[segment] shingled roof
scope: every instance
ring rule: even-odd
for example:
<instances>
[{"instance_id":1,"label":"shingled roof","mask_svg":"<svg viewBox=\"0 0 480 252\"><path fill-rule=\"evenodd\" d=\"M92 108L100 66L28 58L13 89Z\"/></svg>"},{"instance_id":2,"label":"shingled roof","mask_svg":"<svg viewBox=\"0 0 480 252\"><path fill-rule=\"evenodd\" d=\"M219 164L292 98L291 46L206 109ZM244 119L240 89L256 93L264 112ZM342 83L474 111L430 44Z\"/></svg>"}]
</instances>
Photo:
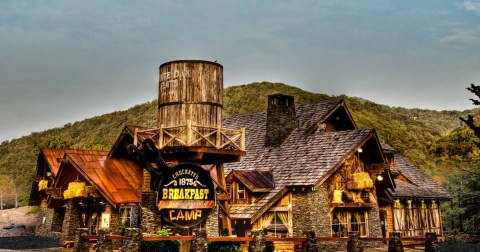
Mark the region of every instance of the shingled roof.
<instances>
[{"instance_id":1,"label":"shingled roof","mask_svg":"<svg viewBox=\"0 0 480 252\"><path fill-rule=\"evenodd\" d=\"M264 195L252 204L234 204L230 205L229 214L232 219L251 219L252 224L254 222L277 201L279 200L289 191L287 187L276 187L269 192Z\"/></svg>"},{"instance_id":2,"label":"shingled roof","mask_svg":"<svg viewBox=\"0 0 480 252\"><path fill-rule=\"evenodd\" d=\"M353 153L371 138L376 138L375 129L350 130L346 131L328 132L317 134L306 134L306 130L310 128L319 121L325 120L327 116L342 100L335 99L313 104L297 106L296 111L299 127L292 132L282 146L269 148L264 146L266 129L266 112L236 115L226 118L224 122L224 127L246 127L246 150L247 154L240 162L224 164L226 174L233 170L252 170L273 171L276 186L317 186L324 181L334 168L338 167L346 156Z\"/></svg>"},{"instance_id":3,"label":"shingled roof","mask_svg":"<svg viewBox=\"0 0 480 252\"><path fill-rule=\"evenodd\" d=\"M232 218L252 218L252 221L268 209L265 205L274 203L275 199L279 199L285 192L285 188L291 186L311 186L316 187L320 185L341 166L345 158L353 154L367 142L372 141L376 144L378 151L381 152L375 130L371 129L361 129L330 132L326 132L311 134L311 128L326 120L340 105L344 106L343 100L335 99L313 104L297 106L296 111L298 126L279 147L265 147L266 123L267 115L265 111L256 113L235 115L224 119L224 126L228 128L246 127L246 149L247 155L239 162L225 164L225 172L228 174L232 172L253 170L260 171L272 171L275 181L275 188L258 201L250 205L232 205L230 212ZM380 152L380 158L384 162Z\"/></svg>"},{"instance_id":4,"label":"shingled roof","mask_svg":"<svg viewBox=\"0 0 480 252\"><path fill-rule=\"evenodd\" d=\"M394 160L395 164L392 170L399 174L404 176L409 182L396 178L395 180L396 186L395 190L390 192L394 198L419 198L442 199L451 199L452 197L447 191L432 179L424 174L419 168L412 164L406 159L402 156L398 154L394 154Z\"/></svg>"},{"instance_id":5,"label":"shingled roof","mask_svg":"<svg viewBox=\"0 0 480 252\"><path fill-rule=\"evenodd\" d=\"M275 184L274 180L273 173L269 171L237 171L233 170L227 178L227 181L234 176L252 192L267 192L274 188Z\"/></svg>"}]
</instances>

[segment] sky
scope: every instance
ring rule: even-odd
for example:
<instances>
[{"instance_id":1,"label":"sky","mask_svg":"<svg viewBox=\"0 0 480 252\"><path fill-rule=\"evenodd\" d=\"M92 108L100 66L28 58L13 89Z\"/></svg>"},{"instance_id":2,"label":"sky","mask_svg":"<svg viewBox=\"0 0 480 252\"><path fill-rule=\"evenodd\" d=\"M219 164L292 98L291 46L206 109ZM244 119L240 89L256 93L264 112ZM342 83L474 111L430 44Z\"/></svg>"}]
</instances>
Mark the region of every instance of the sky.
<instances>
[{"instance_id":1,"label":"sky","mask_svg":"<svg viewBox=\"0 0 480 252\"><path fill-rule=\"evenodd\" d=\"M377 103L397 107L443 110L462 110L474 108L468 98L476 98L465 89L472 83L480 85L480 0L419 0L303 1L222 1L100 0L96 1L50 0L1 0L0 5L0 123L0 142L111 112L126 109L157 98L159 65L172 60L193 59L216 61L224 66L224 87L264 81L285 83L310 92L361 97Z\"/></svg>"}]
</instances>

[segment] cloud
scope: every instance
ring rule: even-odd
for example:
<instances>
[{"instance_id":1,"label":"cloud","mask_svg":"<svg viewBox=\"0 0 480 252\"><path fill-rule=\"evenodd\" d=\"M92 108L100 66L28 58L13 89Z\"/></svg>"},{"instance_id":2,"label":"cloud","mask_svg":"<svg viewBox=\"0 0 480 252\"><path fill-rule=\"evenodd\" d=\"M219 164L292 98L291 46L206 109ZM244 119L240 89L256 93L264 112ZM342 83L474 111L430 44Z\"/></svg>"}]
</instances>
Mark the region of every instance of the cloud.
<instances>
[{"instance_id":1,"label":"cloud","mask_svg":"<svg viewBox=\"0 0 480 252\"><path fill-rule=\"evenodd\" d=\"M466 1L461 4L461 7L468 11L472 11L476 13L478 15L480 15L480 1Z\"/></svg>"},{"instance_id":2,"label":"cloud","mask_svg":"<svg viewBox=\"0 0 480 252\"><path fill-rule=\"evenodd\" d=\"M476 44L480 41L478 37L469 32L461 31L459 31L455 33L455 34L447 36L441 39L440 42L451 45L458 46L467 46Z\"/></svg>"}]
</instances>

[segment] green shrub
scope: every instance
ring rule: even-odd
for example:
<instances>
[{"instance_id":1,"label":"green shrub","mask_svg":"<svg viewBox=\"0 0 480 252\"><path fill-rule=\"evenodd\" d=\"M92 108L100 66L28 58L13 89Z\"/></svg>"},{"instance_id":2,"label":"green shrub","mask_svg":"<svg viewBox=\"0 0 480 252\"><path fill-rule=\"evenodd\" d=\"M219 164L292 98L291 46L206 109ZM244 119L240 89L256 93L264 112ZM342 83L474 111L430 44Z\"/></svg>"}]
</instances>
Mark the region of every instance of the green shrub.
<instances>
[{"instance_id":1,"label":"green shrub","mask_svg":"<svg viewBox=\"0 0 480 252\"><path fill-rule=\"evenodd\" d=\"M238 242L209 242L208 245L208 251L223 252L241 252L240 243Z\"/></svg>"},{"instance_id":2,"label":"green shrub","mask_svg":"<svg viewBox=\"0 0 480 252\"><path fill-rule=\"evenodd\" d=\"M172 252L179 251L180 247L180 242L178 241L172 241L168 240L166 241L142 241L140 245L140 250L146 252Z\"/></svg>"}]
</instances>

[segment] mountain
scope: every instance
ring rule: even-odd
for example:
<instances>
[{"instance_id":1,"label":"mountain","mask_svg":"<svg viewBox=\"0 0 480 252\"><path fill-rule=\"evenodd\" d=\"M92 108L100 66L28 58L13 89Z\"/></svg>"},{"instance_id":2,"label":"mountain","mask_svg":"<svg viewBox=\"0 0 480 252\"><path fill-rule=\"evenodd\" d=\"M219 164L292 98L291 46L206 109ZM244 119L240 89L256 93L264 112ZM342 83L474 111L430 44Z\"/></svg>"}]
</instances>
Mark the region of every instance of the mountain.
<instances>
[{"instance_id":1,"label":"mountain","mask_svg":"<svg viewBox=\"0 0 480 252\"><path fill-rule=\"evenodd\" d=\"M381 105L361 98L344 96L359 128L375 128L382 142L392 146L401 152L409 159L437 181L443 182L447 172L460 161L465 162L470 158L478 156L472 142L468 137L469 131L463 128L458 117L478 111L442 111L411 109ZM156 101L152 101L135 106L125 111L118 111L84 120L41 132L36 132L24 137L0 143L0 188L7 197L13 197L14 191L5 185L14 185L19 195L20 205L27 205L30 192L31 180L35 168L36 160L40 147L85 149L108 150L120 133L121 129L126 125L134 125L156 127ZM241 113L247 113L265 110L267 105L267 95L281 93L294 96L296 104L305 104L336 97L330 95L310 93L297 88L280 83L273 83L263 82L229 87L224 90L224 110L225 116Z\"/></svg>"}]
</instances>

